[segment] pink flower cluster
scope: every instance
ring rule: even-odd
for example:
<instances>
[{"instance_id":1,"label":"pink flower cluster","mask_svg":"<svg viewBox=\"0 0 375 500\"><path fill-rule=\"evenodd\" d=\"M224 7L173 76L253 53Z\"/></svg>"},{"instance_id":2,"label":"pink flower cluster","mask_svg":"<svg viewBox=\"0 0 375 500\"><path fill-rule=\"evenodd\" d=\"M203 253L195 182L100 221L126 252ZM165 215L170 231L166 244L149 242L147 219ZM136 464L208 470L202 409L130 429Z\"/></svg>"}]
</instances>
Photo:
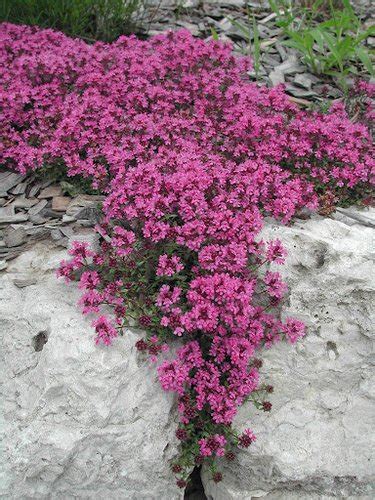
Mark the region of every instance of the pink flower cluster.
<instances>
[{"instance_id":1,"label":"pink flower cluster","mask_svg":"<svg viewBox=\"0 0 375 500\"><path fill-rule=\"evenodd\" d=\"M252 430L250 429L245 429L241 435L239 437L239 446L243 448L248 448L256 439L256 438Z\"/></svg>"},{"instance_id":2,"label":"pink flower cluster","mask_svg":"<svg viewBox=\"0 0 375 500\"><path fill-rule=\"evenodd\" d=\"M176 256L169 257L166 255L160 255L158 265L156 273L159 276L172 276L176 273L182 271L184 266L181 261L180 257Z\"/></svg>"},{"instance_id":3,"label":"pink flower cluster","mask_svg":"<svg viewBox=\"0 0 375 500\"><path fill-rule=\"evenodd\" d=\"M225 455L225 446L227 441L224 435L217 434L213 435L213 436L199 440L200 452L201 456L205 457L210 456L214 454L221 457Z\"/></svg>"},{"instance_id":4,"label":"pink flower cluster","mask_svg":"<svg viewBox=\"0 0 375 500\"><path fill-rule=\"evenodd\" d=\"M200 217L210 208L203 196L214 180L224 187L225 177L230 177L233 191L240 184L241 189L232 201L235 206L244 199L276 214L290 219L297 204L313 202L315 196L305 183L306 177L352 186L369 178L370 166L374 167L369 134L364 125L350 123L340 105L327 115L304 112L291 103L281 88L265 89L246 81L246 72L250 67L249 59L235 57L228 45L195 39L186 31L157 36L145 42L133 37L121 37L111 45L98 42L92 46L53 31L4 23L0 27L0 38L2 133L1 157L22 172L62 159L71 173L89 176L109 189L121 208L121 187L125 181L133 193L139 190L133 208L126 210L127 218L133 218L140 212L151 219L145 228L146 234L165 237L173 222L160 220L160 215L177 202L185 224L176 237L194 247L200 240L200 225L192 224L191 219L200 218L205 226L209 220ZM226 215L217 208L212 232ZM174 195L164 196L164 203L158 201L164 184ZM234 220L226 241L237 227ZM160 173L167 174L162 183Z\"/></svg>"},{"instance_id":5,"label":"pink flower cluster","mask_svg":"<svg viewBox=\"0 0 375 500\"><path fill-rule=\"evenodd\" d=\"M302 111L291 102L281 87L267 89L248 82L249 59L234 56L229 45L195 39L186 31L157 36L145 41L123 36L112 44L86 44L49 30L3 24L0 29L0 60L3 69L0 97L3 112L1 160L23 173L53 163L65 165L69 174L89 177L106 195L100 232L105 238L97 254L78 243L72 250L72 261L62 263L58 274L68 280L79 277L84 293L81 302L84 313L101 313L101 306L111 306L115 315L113 321L102 315L94 322L98 341L109 345L125 324L129 310L148 333L148 341L138 341L137 348L155 357L165 350L165 342L180 336L183 346L178 348L175 359L164 361L157 369L162 388L177 393L184 445L205 457L230 455L231 425L239 406L259 390L258 364L254 353L282 338L294 342L305 333L302 322L289 318L281 322L278 308L287 289L278 272L260 267L283 263L286 253L280 241L264 242L258 237L266 215L288 222L302 207L316 208L322 184L336 191L370 183L374 167L370 133L363 124L350 122L340 105L327 114ZM246 447L256 438L248 429L238 439L239 446ZM267 412L272 406L266 401L263 406Z\"/></svg>"},{"instance_id":6,"label":"pink flower cluster","mask_svg":"<svg viewBox=\"0 0 375 500\"><path fill-rule=\"evenodd\" d=\"M94 327L97 334L96 339L96 344L101 342L106 345L111 345L112 341L117 335L118 333L115 327L111 324L106 316L101 316L92 322L92 326Z\"/></svg>"}]
</instances>

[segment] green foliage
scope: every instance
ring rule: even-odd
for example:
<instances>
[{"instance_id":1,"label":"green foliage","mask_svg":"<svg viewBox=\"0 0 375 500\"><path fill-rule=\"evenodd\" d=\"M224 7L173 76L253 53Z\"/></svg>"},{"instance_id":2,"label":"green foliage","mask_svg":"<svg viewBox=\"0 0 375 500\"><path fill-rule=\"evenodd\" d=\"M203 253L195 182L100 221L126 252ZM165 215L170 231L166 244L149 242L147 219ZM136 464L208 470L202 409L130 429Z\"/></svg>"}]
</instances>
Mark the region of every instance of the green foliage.
<instances>
[{"instance_id":1,"label":"green foliage","mask_svg":"<svg viewBox=\"0 0 375 500\"><path fill-rule=\"evenodd\" d=\"M211 32L211 37L212 35L213 40L218 41L219 39L218 33L217 32L214 27L212 27L210 28Z\"/></svg>"},{"instance_id":2,"label":"green foliage","mask_svg":"<svg viewBox=\"0 0 375 500\"><path fill-rule=\"evenodd\" d=\"M358 66L362 65L365 71L371 75L375 75L372 62L374 54L366 48L365 42L368 37L375 35L375 26L370 27L366 30L362 29L361 21L355 13L349 0L342 0L342 8L338 10L330 0L328 19L318 20L322 15L321 8L323 3L328 4L320 0L316 0L310 8L302 9L297 13L292 3L286 0L270 0L271 8L277 16L276 23L288 38L282 43L299 51L302 55L305 63L316 73L337 76L341 78L350 73L358 74Z\"/></svg>"},{"instance_id":3,"label":"green foliage","mask_svg":"<svg viewBox=\"0 0 375 500\"><path fill-rule=\"evenodd\" d=\"M374 77L374 68L373 64L374 52L369 50L365 44L368 37L375 36L375 26L363 30L361 21L354 11L349 0L309 0L297 3L291 0L269 0L270 7L276 15L276 24L282 31L285 37L283 44L293 48L300 52L305 63L314 73L337 77L340 83L345 87L344 78L350 73L357 75L364 71ZM254 15L247 10L248 23L244 23L230 17L228 18L235 27L239 29L248 43L249 50L253 58L256 77L258 77L260 65L262 47L260 43L258 27Z\"/></svg>"},{"instance_id":4,"label":"green foliage","mask_svg":"<svg viewBox=\"0 0 375 500\"><path fill-rule=\"evenodd\" d=\"M37 25L46 28L56 29L74 37L81 37L87 40L94 40L98 39L110 42L122 34L130 33L134 29L133 22L134 15L144 4L144 0L0 0L0 20L20 24Z\"/></svg>"}]
</instances>

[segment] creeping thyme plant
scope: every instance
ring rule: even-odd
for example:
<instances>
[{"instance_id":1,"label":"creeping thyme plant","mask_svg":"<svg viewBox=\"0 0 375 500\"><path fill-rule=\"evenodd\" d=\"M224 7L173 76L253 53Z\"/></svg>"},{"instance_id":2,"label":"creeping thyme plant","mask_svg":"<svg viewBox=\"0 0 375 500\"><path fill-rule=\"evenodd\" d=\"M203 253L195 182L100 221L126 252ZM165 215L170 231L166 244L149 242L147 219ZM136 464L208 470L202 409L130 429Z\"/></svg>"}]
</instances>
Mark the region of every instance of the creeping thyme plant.
<instances>
[{"instance_id":1,"label":"creeping thyme plant","mask_svg":"<svg viewBox=\"0 0 375 500\"><path fill-rule=\"evenodd\" d=\"M198 40L185 31L156 36L147 41L123 36L111 45L100 43L89 45L49 30L3 24L0 31L3 74L1 89L3 162L22 173L56 164L64 164L70 175L91 179L93 187L105 194L102 220L97 228L102 246L95 252L83 243L75 243L70 250L71 259L62 263L58 273L68 281L78 280L82 293L80 304L84 314L95 314L96 343L108 345L119 340L129 325L139 327L145 334L135 343L142 356L151 358L163 389L177 394L180 423L176 433L182 452L171 465L179 486L185 487L189 472L195 464L209 463L215 482L223 478L215 463L215 456L234 460L237 447L246 448L256 439L251 429L237 430L231 425L239 406L248 401L267 412L272 408L267 398L273 387L259 383L260 353L281 339L293 343L305 333L301 320L282 316L280 310L287 288L273 264L282 264L287 254L279 240L263 241L259 235L267 215L288 223L303 207L316 208L323 192L339 199L355 189L369 188L374 165L370 133L364 124L350 122L341 104L335 104L327 114L303 111L291 103L281 87L266 89L249 82L250 60L233 56L229 45Z\"/></svg>"}]
</instances>

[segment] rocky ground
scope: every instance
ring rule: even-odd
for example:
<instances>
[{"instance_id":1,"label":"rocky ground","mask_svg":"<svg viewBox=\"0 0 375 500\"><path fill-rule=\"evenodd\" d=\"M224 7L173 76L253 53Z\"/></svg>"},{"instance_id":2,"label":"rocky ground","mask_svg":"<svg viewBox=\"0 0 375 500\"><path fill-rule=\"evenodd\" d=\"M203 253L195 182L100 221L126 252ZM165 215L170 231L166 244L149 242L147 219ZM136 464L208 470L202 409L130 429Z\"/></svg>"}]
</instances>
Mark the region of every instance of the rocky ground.
<instances>
[{"instance_id":1,"label":"rocky ground","mask_svg":"<svg viewBox=\"0 0 375 500\"><path fill-rule=\"evenodd\" d=\"M5 169L0 169L0 269L6 269L8 263L38 241L45 239L51 239L58 246L67 248L71 240L92 240L93 236L92 228L96 223L99 211L98 206L104 197L96 195L78 194L74 196L65 195L60 183L56 183L52 180L40 180L34 175L23 176Z\"/></svg>"}]
</instances>

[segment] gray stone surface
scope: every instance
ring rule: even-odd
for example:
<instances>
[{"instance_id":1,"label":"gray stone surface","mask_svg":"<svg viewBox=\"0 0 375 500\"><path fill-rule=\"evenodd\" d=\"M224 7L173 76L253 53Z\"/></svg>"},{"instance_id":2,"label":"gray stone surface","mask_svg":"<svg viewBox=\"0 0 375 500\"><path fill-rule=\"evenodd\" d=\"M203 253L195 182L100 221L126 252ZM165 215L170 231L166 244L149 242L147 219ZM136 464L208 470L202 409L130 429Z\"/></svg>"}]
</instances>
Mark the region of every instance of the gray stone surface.
<instances>
[{"instance_id":1,"label":"gray stone surface","mask_svg":"<svg viewBox=\"0 0 375 500\"><path fill-rule=\"evenodd\" d=\"M139 358L134 346L138 336L130 330L110 348L95 346L90 321L82 316L76 305L79 294L76 285L68 286L54 277L54 270L67 251L56 250L51 243L39 243L31 250L24 253L10 263L6 272L0 273L0 329L2 358L1 363L3 424L1 434L3 441L3 468L0 472L0 497L6 499L135 499L181 499L181 493L174 484L174 478L169 469L169 461L176 453L176 413L172 411L173 398L160 390L155 375L155 368ZM19 289L13 282L28 279L30 285Z\"/></svg>"},{"instance_id":2,"label":"gray stone surface","mask_svg":"<svg viewBox=\"0 0 375 500\"><path fill-rule=\"evenodd\" d=\"M0 175L0 190L1 196L18 184L24 180L25 176L24 176L20 174L7 171L3 172L1 170Z\"/></svg>"},{"instance_id":3,"label":"gray stone surface","mask_svg":"<svg viewBox=\"0 0 375 500\"><path fill-rule=\"evenodd\" d=\"M4 241L6 246L9 247L16 247L21 245L25 242L27 238L27 234L26 230L22 227L18 227L17 225L15 226L11 226L7 227L4 231Z\"/></svg>"},{"instance_id":4,"label":"gray stone surface","mask_svg":"<svg viewBox=\"0 0 375 500\"><path fill-rule=\"evenodd\" d=\"M279 236L289 250L288 262L280 270L289 283L290 292L284 315L299 317L309 326L309 334L295 346L279 343L264 355L263 379L274 386L275 392L269 397L274 407L270 413L258 412L250 405L241 408L235 424L241 429L249 426L256 432L257 440L248 451L241 451L233 463L220 463L225 477L217 486L203 472L203 482L208 499L216 500L248 500L261 497L284 500L326 499L333 497L363 499L374 499L375 414L374 365L375 286L374 259L375 250L374 231L367 224L370 219L374 222L374 211L358 211L352 208L349 213L366 222L364 226L352 218L349 223L317 217L285 228L271 224L265 230L266 239Z\"/></svg>"}]
</instances>

